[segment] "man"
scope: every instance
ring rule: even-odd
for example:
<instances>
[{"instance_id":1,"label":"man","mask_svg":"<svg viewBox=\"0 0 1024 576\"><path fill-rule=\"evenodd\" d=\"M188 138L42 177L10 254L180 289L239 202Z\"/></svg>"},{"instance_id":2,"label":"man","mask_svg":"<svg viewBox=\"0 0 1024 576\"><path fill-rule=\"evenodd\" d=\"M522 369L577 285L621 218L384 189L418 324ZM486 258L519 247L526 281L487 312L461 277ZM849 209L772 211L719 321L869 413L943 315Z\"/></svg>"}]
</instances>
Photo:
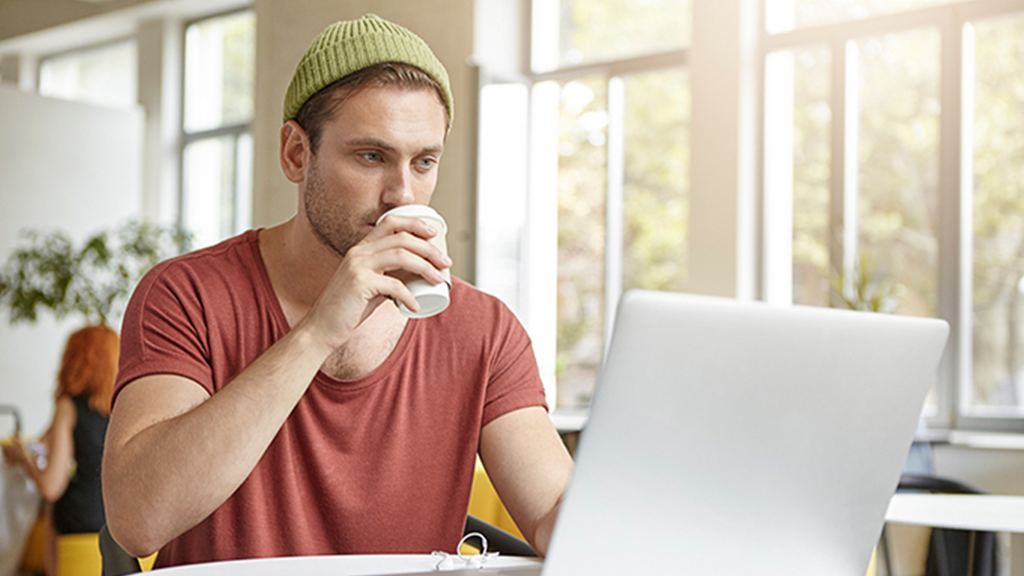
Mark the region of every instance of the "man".
<instances>
[{"instance_id":1,"label":"man","mask_svg":"<svg viewBox=\"0 0 1024 576\"><path fill-rule=\"evenodd\" d=\"M436 285L451 262L427 241L437 232L417 219L390 216L375 226L379 216L395 206L429 203L453 109L446 71L422 40L404 28L371 15L330 25L316 38L298 66L287 94L279 160L286 176L297 185L299 201L296 216L277 227L253 231L157 266L138 285L123 322L122 358L104 461L104 494L111 535L134 556L160 550L158 566L247 557L314 554L452 551L462 533L476 453L481 457L502 499L530 542L544 553L572 464L546 414L543 393L528 336L503 304L454 278L449 309L430 319L408 320L395 305L418 306L396 274L417 275Z\"/></svg>"}]
</instances>

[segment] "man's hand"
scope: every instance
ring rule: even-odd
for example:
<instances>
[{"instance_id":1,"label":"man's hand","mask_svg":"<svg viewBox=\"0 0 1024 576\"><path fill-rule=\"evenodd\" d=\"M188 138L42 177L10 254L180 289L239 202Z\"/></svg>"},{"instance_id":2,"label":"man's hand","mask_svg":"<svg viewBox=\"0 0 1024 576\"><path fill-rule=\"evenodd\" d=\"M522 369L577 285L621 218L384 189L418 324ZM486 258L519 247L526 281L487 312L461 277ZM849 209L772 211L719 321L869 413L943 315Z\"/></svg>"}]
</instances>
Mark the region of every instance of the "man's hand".
<instances>
[{"instance_id":1,"label":"man's hand","mask_svg":"<svg viewBox=\"0 0 1024 576\"><path fill-rule=\"evenodd\" d=\"M348 251L330 282L301 324L332 349L337 348L387 299L403 304L410 310L418 311L419 307L413 295L396 275L417 275L434 284L446 281L440 271L451 266L451 261L427 240L439 233L419 219L389 215L361 241Z\"/></svg>"}]
</instances>

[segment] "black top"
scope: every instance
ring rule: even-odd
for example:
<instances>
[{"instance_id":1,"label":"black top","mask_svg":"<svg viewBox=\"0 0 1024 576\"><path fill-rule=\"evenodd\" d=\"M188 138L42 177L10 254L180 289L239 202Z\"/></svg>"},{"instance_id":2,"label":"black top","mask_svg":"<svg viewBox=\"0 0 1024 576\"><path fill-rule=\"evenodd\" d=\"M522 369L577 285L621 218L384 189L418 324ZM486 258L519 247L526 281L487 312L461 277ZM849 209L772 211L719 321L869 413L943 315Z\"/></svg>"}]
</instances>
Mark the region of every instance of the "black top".
<instances>
[{"instance_id":1,"label":"black top","mask_svg":"<svg viewBox=\"0 0 1024 576\"><path fill-rule=\"evenodd\" d=\"M76 421L73 433L74 456L76 463L73 475L64 494L54 503L53 516L55 531L60 534L98 532L105 522L100 477L104 440L109 418L90 408L88 393L72 397L76 412Z\"/></svg>"}]
</instances>

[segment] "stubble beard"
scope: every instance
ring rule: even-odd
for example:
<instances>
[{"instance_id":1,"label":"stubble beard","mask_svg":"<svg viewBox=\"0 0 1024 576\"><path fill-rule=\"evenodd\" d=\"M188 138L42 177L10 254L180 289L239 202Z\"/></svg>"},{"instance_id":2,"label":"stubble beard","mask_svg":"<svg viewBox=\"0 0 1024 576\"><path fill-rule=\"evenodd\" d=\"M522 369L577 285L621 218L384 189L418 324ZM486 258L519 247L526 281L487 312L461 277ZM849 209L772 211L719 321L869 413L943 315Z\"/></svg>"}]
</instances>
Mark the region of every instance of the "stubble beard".
<instances>
[{"instance_id":1,"label":"stubble beard","mask_svg":"<svg viewBox=\"0 0 1024 576\"><path fill-rule=\"evenodd\" d=\"M315 235L320 242L339 256L343 258L351 248L360 242L367 234L362 230L364 222L372 218L372 214L352 216L343 203L330 200L325 183L315 163L310 170L304 198L304 207L307 218Z\"/></svg>"}]
</instances>

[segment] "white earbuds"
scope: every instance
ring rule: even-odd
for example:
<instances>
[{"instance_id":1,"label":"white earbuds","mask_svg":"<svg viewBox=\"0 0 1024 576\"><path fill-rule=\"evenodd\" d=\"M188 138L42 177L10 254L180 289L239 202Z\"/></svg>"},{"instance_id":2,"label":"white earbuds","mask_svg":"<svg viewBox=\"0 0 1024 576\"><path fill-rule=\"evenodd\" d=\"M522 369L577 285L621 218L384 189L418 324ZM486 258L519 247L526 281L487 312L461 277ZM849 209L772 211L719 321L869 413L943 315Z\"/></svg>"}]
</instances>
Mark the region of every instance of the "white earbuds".
<instances>
[{"instance_id":1,"label":"white earbuds","mask_svg":"<svg viewBox=\"0 0 1024 576\"><path fill-rule=\"evenodd\" d=\"M473 532L466 535L461 539L456 547L456 554L454 555L440 551L434 551L431 555L439 560L435 566L433 571L450 571L458 569L480 569L484 568L488 560L499 555L498 552L488 552L488 543L486 537L482 534L478 532ZM480 539L482 546L480 555L464 556L461 552L462 547L471 537L476 537Z\"/></svg>"}]
</instances>

